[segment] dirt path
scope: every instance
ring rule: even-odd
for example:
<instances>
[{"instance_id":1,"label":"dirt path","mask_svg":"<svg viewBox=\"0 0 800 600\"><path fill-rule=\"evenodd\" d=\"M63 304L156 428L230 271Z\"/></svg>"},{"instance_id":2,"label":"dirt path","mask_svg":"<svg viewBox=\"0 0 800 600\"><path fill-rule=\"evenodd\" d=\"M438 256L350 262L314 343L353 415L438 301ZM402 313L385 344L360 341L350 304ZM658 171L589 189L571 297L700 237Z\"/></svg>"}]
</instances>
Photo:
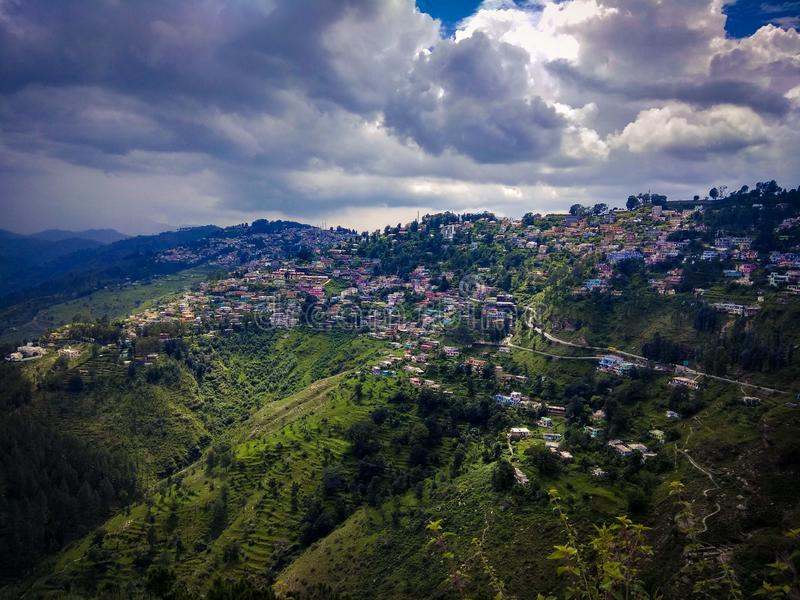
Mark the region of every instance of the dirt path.
<instances>
[{"instance_id":1,"label":"dirt path","mask_svg":"<svg viewBox=\"0 0 800 600\"><path fill-rule=\"evenodd\" d=\"M710 493L721 489L715 480L712 474L697 463L685 449L678 449L689 461L692 466L706 476L712 483L713 487L707 488L703 490L703 497L708 498ZM707 521L721 511L721 506L718 501L715 500L715 509L703 517L701 521L703 528L697 532L700 534L707 532L708 528Z\"/></svg>"},{"instance_id":2,"label":"dirt path","mask_svg":"<svg viewBox=\"0 0 800 600\"><path fill-rule=\"evenodd\" d=\"M693 467L700 472L710 480L713 486L703 490L703 495L706 499L711 492L720 490L721 488L714 478L711 472L700 465L696 462L686 449L693 433L694 428L690 425L688 434L683 448L678 448L676 444L676 450L685 456ZM703 529L697 532L699 534L707 532L708 528L707 522L709 518L713 517L721 511L721 506L717 500L715 500L715 510L703 517L701 521ZM695 419L700 425L700 421L695 417Z\"/></svg>"}]
</instances>

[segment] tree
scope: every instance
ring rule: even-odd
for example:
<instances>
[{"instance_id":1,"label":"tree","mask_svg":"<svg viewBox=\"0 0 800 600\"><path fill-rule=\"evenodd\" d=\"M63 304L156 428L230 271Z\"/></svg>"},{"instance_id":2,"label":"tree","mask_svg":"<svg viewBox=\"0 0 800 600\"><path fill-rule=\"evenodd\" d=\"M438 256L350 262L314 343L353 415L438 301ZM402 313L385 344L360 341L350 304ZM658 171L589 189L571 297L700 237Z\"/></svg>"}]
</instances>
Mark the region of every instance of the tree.
<instances>
[{"instance_id":1,"label":"tree","mask_svg":"<svg viewBox=\"0 0 800 600\"><path fill-rule=\"evenodd\" d=\"M524 452L525 457L528 464L536 468L542 476L557 476L561 471L562 465L559 459L546 447L539 445L535 445L527 448Z\"/></svg>"},{"instance_id":2,"label":"tree","mask_svg":"<svg viewBox=\"0 0 800 600\"><path fill-rule=\"evenodd\" d=\"M583 215L585 210L583 206L580 204L576 203L571 206L569 210L569 214L575 216L581 216Z\"/></svg>"},{"instance_id":3,"label":"tree","mask_svg":"<svg viewBox=\"0 0 800 600\"><path fill-rule=\"evenodd\" d=\"M82 378L77 374L70 376L67 382L67 390L73 393L80 393L84 388L84 383Z\"/></svg>"},{"instance_id":4,"label":"tree","mask_svg":"<svg viewBox=\"0 0 800 600\"><path fill-rule=\"evenodd\" d=\"M169 597L177 580L177 578L174 571L164 566L155 566L148 571L146 582L146 588L147 592L156 598L165 598Z\"/></svg>"},{"instance_id":5,"label":"tree","mask_svg":"<svg viewBox=\"0 0 800 600\"><path fill-rule=\"evenodd\" d=\"M298 509L298 502L299 504L298 496L300 488L298 483L295 480L292 484L290 494L290 509L292 513L296 513Z\"/></svg>"},{"instance_id":6,"label":"tree","mask_svg":"<svg viewBox=\"0 0 800 600\"><path fill-rule=\"evenodd\" d=\"M495 465L492 474L492 485L495 490L500 491L504 491L510 489L514 484L516 479L514 466L506 459L500 459Z\"/></svg>"},{"instance_id":7,"label":"tree","mask_svg":"<svg viewBox=\"0 0 800 600\"><path fill-rule=\"evenodd\" d=\"M351 443L353 452L358 459L377 452L380 448L377 429L373 423L365 421L356 423L348 430L347 437Z\"/></svg>"},{"instance_id":8,"label":"tree","mask_svg":"<svg viewBox=\"0 0 800 600\"><path fill-rule=\"evenodd\" d=\"M454 450L451 468L451 476L455 477L458 475L466 457L466 453L463 447L460 445Z\"/></svg>"},{"instance_id":9,"label":"tree","mask_svg":"<svg viewBox=\"0 0 800 600\"><path fill-rule=\"evenodd\" d=\"M608 209L608 205L604 203L596 203L592 209L592 213L595 215L600 215L605 213Z\"/></svg>"},{"instance_id":10,"label":"tree","mask_svg":"<svg viewBox=\"0 0 800 600\"><path fill-rule=\"evenodd\" d=\"M645 600L651 598L640 575L644 563L653 556L652 547L646 544L646 533L649 529L623 516L617 517L613 524L596 527L594 535L589 540L583 540L562 507L558 491L552 488L549 493L554 510L559 517L567 535L566 544L554 546L554 552L547 558L561 563L558 573L568 579L567 593L569 598L592 600L623 598L634 600Z\"/></svg>"},{"instance_id":11,"label":"tree","mask_svg":"<svg viewBox=\"0 0 800 600\"><path fill-rule=\"evenodd\" d=\"M719 193L718 188L714 187L710 189L708 194L711 199L715 200L719 197Z\"/></svg>"},{"instance_id":12,"label":"tree","mask_svg":"<svg viewBox=\"0 0 800 600\"><path fill-rule=\"evenodd\" d=\"M239 562L241 552L241 548L240 543L233 541L227 543L223 549L223 561L227 564L231 564Z\"/></svg>"},{"instance_id":13,"label":"tree","mask_svg":"<svg viewBox=\"0 0 800 600\"><path fill-rule=\"evenodd\" d=\"M212 506L212 515L209 530L210 535L214 539L220 535L224 529L227 521L228 510L227 509L227 504L223 498L219 496Z\"/></svg>"},{"instance_id":14,"label":"tree","mask_svg":"<svg viewBox=\"0 0 800 600\"><path fill-rule=\"evenodd\" d=\"M206 596L206 600L275 600L276 596L269 587L261 588L256 587L249 581L242 579L235 582L232 582L216 578Z\"/></svg>"},{"instance_id":15,"label":"tree","mask_svg":"<svg viewBox=\"0 0 800 600\"><path fill-rule=\"evenodd\" d=\"M629 210L633 210L639 206L639 200L636 196L630 195L627 200L626 205L627 209Z\"/></svg>"}]
</instances>

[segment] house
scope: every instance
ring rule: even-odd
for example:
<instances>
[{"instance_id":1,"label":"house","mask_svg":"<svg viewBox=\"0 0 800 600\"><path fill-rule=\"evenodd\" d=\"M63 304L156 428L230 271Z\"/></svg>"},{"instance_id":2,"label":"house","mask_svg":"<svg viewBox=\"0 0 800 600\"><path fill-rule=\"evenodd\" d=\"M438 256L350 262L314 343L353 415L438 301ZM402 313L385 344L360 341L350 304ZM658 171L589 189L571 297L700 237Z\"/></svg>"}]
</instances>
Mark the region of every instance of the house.
<instances>
[{"instance_id":1,"label":"house","mask_svg":"<svg viewBox=\"0 0 800 600\"><path fill-rule=\"evenodd\" d=\"M599 479L605 478L607 474L605 470L604 470L598 466L591 469L590 473L591 473L592 477Z\"/></svg>"},{"instance_id":2,"label":"house","mask_svg":"<svg viewBox=\"0 0 800 600\"><path fill-rule=\"evenodd\" d=\"M524 427L512 427L508 435L510 439L524 439L530 437L530 430Z\"/></svg>"},{"instance_id":3,"label":"house","mask_svg":"<svg viewBox=\"0 0 800 600\"><path fill-rule=\"evenodd\" d=\"M59 357L65 357L70 360L78 358L80 355L80 350L72 348L68 346L58 350Z\"/></svg>"},{"instance_id":4,"label":"house","mask_svg":"<svg viewBox=\"0 0 800 600\"><path fill-rule=\"evenodd\" d=\"M486 366L487 362L483 360L472 357L468 357L465 362L472 367L476 369L482 369Z\"/></svg>"},{"instance_id":5,"label":"house","mask_svg":"<svg viewBox=\"0 0 800 600\"><path fill-rule=\"evenodd\" d=\"M516 467L514 467L515 477L516 483L523 486L528 484L529 480L526 474Z\"/></svg>"},{"instance_id":6,"label":"house","mask_svg":"<svg viewBox=\"0 0 800 600\"><path fill-rule=\"evenodd\" d=\"M12 353L7 360L14 361L31 360L40 358L46 354L46 350L40 346L28 345L24 345L18 347L16 352Z\"/></svg>"},{"instance_id":7,"label":"house","mask_svg":"<svg viewBox=\"0 0 800 600\"><path fill-rule=\"evenodd\" d=\"M661 443L662 443L666 440L665 432L661 430L655 429L649 431L650 436L657 441Z\"/></svg>"},{"instance_id":8,"label":"house","mask_svg":"<svg viewBox=\"0 0 800 600\"><path fill-rule=\"evenodd\" d=\"M745 406L752 407L758 406L761 402L760 398L751 396L746 396L742 398L742 402Z\"/></svg>"},{"instance_id":9,"label":"house","mask_svg":"<svg viewBox=\"0 0 800 600\"><path fill-rule=\"evenodd\" d=\"M539 419L538 423L537 423L539 427L548 428L552 428L553 426L553 422L551 418L549 417L543 417Z\"/></svg>"},{"instance_id":10,"label":"house","mask_svg":"<svg viewBox=\"0 0 800 600\"><path fill-rule=\"evenodd\" d=\"M679 419L681 418L680 414L676 412L671 410L667 410L666 413L666 418L671 419Z\"/></svg>"},{"instance_id":11,"label":"house","mask_svg":"<svg viewBox=\"0 0 800 600\"><path fill-rule=\"evenodd\" d=\"M562 434L556 433L547 432L542 434L542 438L547 442L561 442Z\"/></svg>"},{"instance_id":12,"label":"house","mask_svg":"<svg viewBox=\"0 0 800 600\"><path fill-rule=\"evenodd\" d=\"M512 404L512 398L509 396L501 394L497 394L493 397L496 402L497 402L501 404Z\"/></svg>"},{"instance_id":13,"label":"house","mask_svg":"<svg viewBox=\"0 0 800 600\"><path fill-rule=\"evenodd\" d=\"M699 382L695 380L684 377L673 377L669 383L670 387L684 387L693 390L699 389Z\"/></svg>"},{"instance_id":14,"label":"house","mask_svg":"<svg viewBox=\"0 0 800 600\"><path fill-rule=\"evenodd\" d=\"M597 367L600 371L614 374L622 376L629 373L635 365L633 363L626 361L620 357L613 355L605 355L600 360Z\"/></svg>"},{"instance_id":15,"label":"house","mask_svg":"<svg viewBox=\"0 0 800 600\"><path fill-rule=\"evenodd\" d=\"M371 371L373 375L385 377L389 377L395 375L394 371L386 369L383 369L378 365L372 367Z\"/></svg>"},{"instance_id":16,"label":"house","mask_svg":"<svg viewBox=\"0 0 800 600\"><path fill-rule=\"evenodd\" d=\"M643 255L637 250L622 250L620 251L609 252L606 257L607 261L612 264L615 264L627 260L635 260L642 259Z\"/></svg>"},{"instance_id":17,"label":"house","mask_svg":"<svg viewBox=\"0 0 800 600\"><path fill-rule=\"evenodd\" d=\"M590 426L585 426L584 430L591 438L595 439L599 437L602 433L602 429Z\"/></svg>"},{"instance_id":18,"label":"house","mask_svg":"<svg viewBox=\"0 0 800 600\"><path fill-rule=\"evenodd\" d=\"M600 409L594 411L590 417L590 421L595 424L602 423L606 420L606 414L604 410Z\"/></svg>"},{"instance_id":19,"label":"house","mask_svg":"<svg viewBox=\"0 0 800 600\"><path fill-rule=\"evenodd\" d=\"M608 441L608 446L618 453L620 455L624 457L629 456L633 454L633 450L626 444L621 440L616 439Z\"/></svg>"},{"instance_id":20,"label":"house","mask_svg":"<svg viewBox=\"0 0 800 600\"><path fill-rule=\"evenodd\" d=\"M565 416L566 408L562 406L548 405L547 410L548 414L555 416Z\"/></svg>"},{"instance_id":21,"label":"house","mask_svg":"<svg viewBox=\"0 0 800 600\"><path fill-rule=\"evenodd\" d=\"M750 317L754 315L761 310L761 307L753 305L747 306L729 302L719 302L711 304L713 309L732 315Z\"/></svg>"},{"instance_id":22,"label":"house","mask_svg":"<svg viewBox=\"0 0 800 600\"><path fill-rule=\"evenodd\" d=\"M775 272L771 272L769 276L769 284L774 287L778 287L789 283L789 274L780 274Z\"/></svg>"}]
</instances>

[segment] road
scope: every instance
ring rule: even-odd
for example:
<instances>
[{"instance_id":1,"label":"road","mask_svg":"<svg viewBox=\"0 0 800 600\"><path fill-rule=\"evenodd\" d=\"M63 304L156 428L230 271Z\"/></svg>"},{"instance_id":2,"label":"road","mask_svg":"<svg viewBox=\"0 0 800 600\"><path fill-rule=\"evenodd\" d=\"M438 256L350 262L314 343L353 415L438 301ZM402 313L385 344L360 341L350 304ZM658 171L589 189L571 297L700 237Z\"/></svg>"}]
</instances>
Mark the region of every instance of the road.
<instances>
[{"instance_id":1,"label":"road","mask_svg":"<svg viewBox=\"0 0 800 600\"><path fill-rule=\"evenodd\" d=\"M511 343L509 338L504 339L501 345L523 351L529 352L559 360L587 360L594 361L599 360L602 356L567 356L554 354L542 351L524 347Z\"/></svg>"},{"instance_id":2,"label":"road","mask_svg":"<svg viewBox=\"0 0 800 600\"><path fill-rule=\"evenodd\" d=\"M791 395L788 391L762 386L724 377L714 375L672 363L660 363L678 373L699 376L752 389L778 394ZM545 331L539 326L532 326L534 331L545 337L548 341L573 348L605 352L645 361L650 362L646 357L624 351L611 347L600 347L577 343L561 339ZM519 350L527 351L559 359L584 360L599 360L601 356L575 357L567 357L522 347L511 343L512 336L508 336L501 344Z\"/></svg>"}]
</instances>

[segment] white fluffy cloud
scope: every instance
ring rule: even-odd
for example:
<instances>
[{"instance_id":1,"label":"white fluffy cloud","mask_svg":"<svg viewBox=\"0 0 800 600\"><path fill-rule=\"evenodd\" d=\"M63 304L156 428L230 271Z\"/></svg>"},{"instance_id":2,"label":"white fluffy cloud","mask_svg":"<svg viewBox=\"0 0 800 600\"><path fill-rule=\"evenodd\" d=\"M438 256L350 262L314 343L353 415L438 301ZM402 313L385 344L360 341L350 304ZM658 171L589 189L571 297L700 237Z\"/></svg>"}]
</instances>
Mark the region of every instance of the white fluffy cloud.
<instances>
[{"instance_id":1,"label":"white fluffy cloud","mask_svg":"<svg viewBox=\"0 0 800 600\"><path fill-rule=\"evenodd\" d=\"M520 4L505 0L486 2L446 37L437 21L416 9L412 0L289 1L169 0L145 7L94 0L80 4L33 0L0 4L0 226L22 230L108 225L132 232L160 227L157 223L237 222L260 216L375 227L430 210L490 209L504 214L563 208L576 201L620 203L629 194L650 188L673 196L691 195L723 180L732 187L766 178L797 185L800 112L800 33L769 24L743 40L726 36L722 0L545 0Z\"/></svg>"},{"instance_id":2,"label":"white fluffy cloud","mask_svg":"<svg viewBox=\"0 0 800 600\"><path fill-rule=\"evenodd\" d=\"M627 125L619 136L614 137L615 146L624 147L635 153L658 152L688 153L694 156L707 153L731 153L752 146L766 144L769 140L767 127L759 115L749 108L729 105L718 105L706 110L696 110L684 103L670 103L660 108L648 109L640 112L635 121Z\"/></svg>"}]
</instances>

